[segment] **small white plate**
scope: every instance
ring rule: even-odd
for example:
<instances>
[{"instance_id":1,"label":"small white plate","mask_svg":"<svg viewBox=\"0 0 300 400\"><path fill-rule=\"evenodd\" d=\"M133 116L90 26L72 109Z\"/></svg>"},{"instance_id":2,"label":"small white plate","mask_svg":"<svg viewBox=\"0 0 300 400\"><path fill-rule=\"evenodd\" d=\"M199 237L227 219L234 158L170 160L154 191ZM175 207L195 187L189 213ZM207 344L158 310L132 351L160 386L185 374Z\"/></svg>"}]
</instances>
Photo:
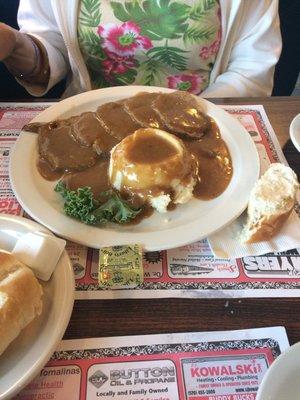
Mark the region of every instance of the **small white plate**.
<instances>
[{"instance_id":1,"label":"small white plate","mask_svg":"<svg viewBox=\"0 0 300 400\"><path fill-rule=\"evenodd\" d=\"M290 125L290 137L292 142L298 151L300 152L300 114L298 114L292 121Z\"/></svg>"},{"instance_id":2,"label":"small white plate","mask_svg":"<svg viewBox=\"0 0 300 400\"><path fill-rule=\"evenodd\" d=\"M41 282L43 289L43 310L41 315L29 324L11 344L0 357L0 400L8 399L15 395L31 381L32 381L47 362L56 348L64 333L69 321L73 307L74 299L74 277L72 265L65 250L51 278L48 282ZM0 249L6 251L10 252L13 248L18 238L22 235L29 232L38 231L52 234L47 229L28 219L0 214Z\"/></svg>"},{"instance_id":3,"label":"small white plate","mask_svg":"<svg viewBox=\"0 0 300 400\"><path fill-rule=\"evenodd\" d=\"M102 227L88 226L67 216L63 212L63 203L61 198L54 190L55 182L49 182L42 178L36 169L37 149L37 135L29 132L22 132L15 145L10 158L10 177L13 190L22 207L36 220L46 226L54 232L72 241L95 248L106 246L121 245L139 243L148 251L154 251L178 247L204 238L222 228L240 215L247 206L250 192L259 175L259 157L254 143L246 129L232 116L219 107L203 99L199 99L204 111L216 121L230 152L233 165L233 177L227 189L218 197L209 201L202 201L194 198L186 204L180 205L174 210L163 214L155 213L150 217L135 225L122 226L113 224ZM124 86L101 89L80 94L64 100L47 109L35 118L32 122L44 122L64 118L87 111L95 111L99 105L134 95L141 91L156 92L172 92L173 90L162 88L138 86Z\"/></svg>"},{"instance_id":4,"label":"small white plate","mask_svg":"<svg viewBox=\"0 0 300 400\"><path fill-rule=\"evenodd\" d=\"M286 352L282 353L272 364L266 373L260 386L257 395L256 400L300 400L300 343L297 343L289 348Z\"/></svg>"}]
</instances>

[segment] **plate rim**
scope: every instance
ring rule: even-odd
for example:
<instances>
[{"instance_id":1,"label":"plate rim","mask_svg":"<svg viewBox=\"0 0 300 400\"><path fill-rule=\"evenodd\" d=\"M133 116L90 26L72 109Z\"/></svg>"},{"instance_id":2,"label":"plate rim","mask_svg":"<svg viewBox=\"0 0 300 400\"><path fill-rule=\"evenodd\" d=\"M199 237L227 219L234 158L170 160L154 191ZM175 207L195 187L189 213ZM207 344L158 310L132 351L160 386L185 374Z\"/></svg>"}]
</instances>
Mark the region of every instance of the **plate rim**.
<instances>
[{"instance_id":1,"label":"plate rim","mask_svg":"<svg viewBox=\"0 0 300 400\"><path fill-rule=\"evenodd\" d=\"M290 124L289 131L290 137L293 144L299 153L300 151L300 145L299 141L296 140L295 133L295 126L297 122L299 125L299 130L300 128L300 113L298 113L293 119ZM299 136L300 138L300 135Z\"/></svg>"},{"instance_id":2,"label":"plate rim","mask_svg":"<svg viewBox=\"0 0 300 400\"><path fill-rule=\"evenodd\" d=\"M31 210L32 204L27 207L28 194L23 202L24 193L19 191L17 183L18 179L13 168L19 143L29 132L22 132L13 148L10 159L9 170L12 188L19 202L26 211L29 214L36 220L50 229L57 234L65 238L89 247L100 248L104 246L126 244L130 242L141 243L146 251L152 251L165 250L186 245L205 238L223 228L237 218L244 210L247 207L248 199L244 199L243 203L231 213L231 218L216 228L206 229L205 234L198 233L196 223L192 221L176 227L172 227L161 231L164 235L156 235L160 238L153 238L156 232L150 232L151 240L149 240L149 232L127 232L115 230L113 234L105 227L96 228L103 232L97 235L97 241L92 242L90 238L74 236L74 232L68 226L71 219L60 212L59 215L63 217L66 225L62 227L56 227L57 223L47 220L47 217ZM63 100L66 108L74 103L78 104L96 100L97 96L100 100L106 97L121 97L133 95L140 91L157 92L173 92L174 90L165 88L148 86L122 86L95 90L77 95ZM247 133L247 138L242 140L248 141L247 145L252 158L255 163L252 175L254 176L253 181L257 180L259 176L260 165L258 153L255 144L246 130L235 118L221 108L203 98L199 98L201 102L226 117L226 119L230 118L235 124L239 124L239 129ZM53 109L57 111L58 102L48 108L36 117L32 121L47 119L48 114L51 114ZM84 225L82 223L73 220L74 231L76 224ZM176 241L173 236L171 242L168 238L170 234L176 235ZM127 234L130 234L130 241L126 240ZM184 234L186 230L190 231L188 236ZM94 227L90 227L94 233ZM108 234L109 240L105 239Z\"/></svg>"},{"instance_id":3,"label":"plate rim","mask_svg":"<svg viewBox=\"0 0 300 400\"><path fill-rule=\"evenodd\" d=\"M5 392L0 393L0 400L8 399L20 392L24 387L32 381L46 364L62 339L70 320L73 309L75 297L75 279L70 258L66 250L64 250L62 254L62 264L58 267L63 270L64 275L59 275L65 277L65 283L68 279L68 290L65 290L61 311L59 315L56 335L53 336L52 344L42 352L39 358L35 360L25 372L14 384L4 389ZM16 216L5 214L0 214L0 220L7 219L14 223L25 223L41 231L46 232L54 236L52 232L44 226L36 222L21 216ZM22 335L22 330L19 334ZM52 303L51 308L52 310L53 305ZM0 356L0 362L1 360L1 355Z\"/></svg>"},{"instance_id":4,"label":"plate rim","mask_svg":"<svg viewBox=\"0 0 300 400\"><path fill-rule=\"evenodd\" d=\"M290 358L292 353L296 352L300 353L300 342L297 342L291 346L277 357L273 362L266 372L260 385L257 394L256 400L266 400L264 396L265 396L265 390L267 390L273 385L270 385L270 380L271 378L273 382L272 374L273 376L274 370L278 371L278 367L282 372L282 363L285 363L286 359ZM300 366L300 361L299 364Z\"/></svg>"}]
</instances>

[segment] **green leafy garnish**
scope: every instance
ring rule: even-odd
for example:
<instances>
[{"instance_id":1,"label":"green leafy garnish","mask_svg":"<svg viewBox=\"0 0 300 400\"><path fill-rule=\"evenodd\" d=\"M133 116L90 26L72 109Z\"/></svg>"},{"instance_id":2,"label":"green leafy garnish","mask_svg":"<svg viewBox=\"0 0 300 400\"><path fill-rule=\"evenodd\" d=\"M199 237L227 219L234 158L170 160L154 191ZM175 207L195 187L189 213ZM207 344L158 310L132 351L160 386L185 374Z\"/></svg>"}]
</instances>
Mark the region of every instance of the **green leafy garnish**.
<instances>
[{"instance_id":1,"label":"green leafy garnish","mask_svg":"<svg viewBox=\"0 0 300 400\"><path fill-rule=\"evenodd\" d=\"M134 208L127 202L120 198L120 196L115 192L111 190L102 193L101 196L105 202L101 203L95 199L91 190L90 187L79 188L76 190L71 190L67 189L63 181L59 181L54 190L60 194L64 200L64 212L69 216L91 225L100 225L105 224L108 222L113 222L121 224L133 220L140 212L142 208Z\"/></svg>"}]
</instances>

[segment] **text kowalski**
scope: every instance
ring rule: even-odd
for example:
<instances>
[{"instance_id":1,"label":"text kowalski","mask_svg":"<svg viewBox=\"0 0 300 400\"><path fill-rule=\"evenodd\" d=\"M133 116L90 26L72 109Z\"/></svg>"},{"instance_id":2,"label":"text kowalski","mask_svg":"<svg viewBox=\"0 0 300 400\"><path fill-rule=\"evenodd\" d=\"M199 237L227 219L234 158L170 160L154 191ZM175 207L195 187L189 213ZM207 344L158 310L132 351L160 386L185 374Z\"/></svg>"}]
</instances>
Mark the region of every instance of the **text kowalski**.
<instances>
[{"instance_id":1,"label":"text kowalski","mask_svg":"<svg viewBox=\"0 0 300 400\"><path fill-rule=\"evenodd\" d=\"M261 364L252 365L254 364L239 364L235 366L227 365L209 366L195 367L191 367L190 372L192 377L199 377L227 375L236 375L251 374L255 374L262 371Z\"/></svg>"}]
</instances>

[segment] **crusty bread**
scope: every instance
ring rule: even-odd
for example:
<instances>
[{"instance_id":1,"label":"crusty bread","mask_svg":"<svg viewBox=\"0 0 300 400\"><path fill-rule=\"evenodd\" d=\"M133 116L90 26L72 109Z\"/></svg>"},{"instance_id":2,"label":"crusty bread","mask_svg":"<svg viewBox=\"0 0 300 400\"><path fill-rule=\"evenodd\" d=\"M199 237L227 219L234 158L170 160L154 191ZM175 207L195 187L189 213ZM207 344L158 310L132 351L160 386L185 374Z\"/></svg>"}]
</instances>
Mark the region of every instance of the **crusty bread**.
<instances>
[{"instance_id":1,"label":"crusty bread","mask_svg":"<svg viewBox=\"0 0 300 400\"><path fill-rule=\"evenodd\" d=\"M266 241L273 237L280 230L284 223L288 218L294 207L296 199L296 195L299 185L296 175L291 168L285 166L279 163L273 163L264 174L257 182L251 192L247 212L247 220L240 237L242 242L247 243L252 243L262 241Z\"/></svg>"},{"instance_id":2,"label":"crusty bread","mask_svg":"<svg viewBox=\"0 0 300 400\"><path fill-rule=\"evenodd\" d=\"M33 320L36 316L40 314L42 309L42 301L41 299L43 291L41 286L31 270L21 262L17 261L14 257L7 253L0 251L0 355L4 351L9 344L17 337L22 329Z\"/></svg>"}]
</instances>

